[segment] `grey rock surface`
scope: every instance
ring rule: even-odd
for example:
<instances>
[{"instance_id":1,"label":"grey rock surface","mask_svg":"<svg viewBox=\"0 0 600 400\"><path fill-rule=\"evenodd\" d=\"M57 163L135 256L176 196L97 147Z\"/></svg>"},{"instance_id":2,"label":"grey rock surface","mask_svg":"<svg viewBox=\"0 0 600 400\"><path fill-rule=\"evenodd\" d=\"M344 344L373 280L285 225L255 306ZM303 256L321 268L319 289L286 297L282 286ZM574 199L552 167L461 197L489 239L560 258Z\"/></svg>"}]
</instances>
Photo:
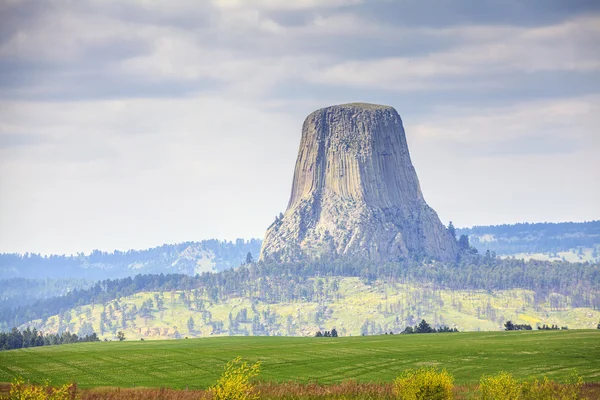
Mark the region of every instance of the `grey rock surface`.
<instances>
[{"instance_id":1,"label":"grey rock surface","mask_svg":"<svg viewBox=\"0 0 600 400\"><path fill-rule=\"evenodd\" d=\"M293 261L318 258L323 255L333 256L350 255L377 261L393 261L412 256L429 256L439 260L455 260L457 252L456 243L439 219L435 211L427 205L422 194L416 172L411 161L401 118L393 107L361 103L354 103L328 107L311 113L304 121L300 146L294 174L291 197L283 218L276 220L267 230L260 254L260 260Z\"/></svg>"}]
</instances>

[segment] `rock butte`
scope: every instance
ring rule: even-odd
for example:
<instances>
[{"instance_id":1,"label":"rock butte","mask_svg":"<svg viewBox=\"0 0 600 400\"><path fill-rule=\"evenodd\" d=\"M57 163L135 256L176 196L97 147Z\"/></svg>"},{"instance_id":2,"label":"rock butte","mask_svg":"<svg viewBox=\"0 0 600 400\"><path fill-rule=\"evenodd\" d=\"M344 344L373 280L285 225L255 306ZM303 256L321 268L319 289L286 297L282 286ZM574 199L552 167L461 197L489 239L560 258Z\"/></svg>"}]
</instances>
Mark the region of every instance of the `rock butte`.
<instances>
[{"instance_id":1,"label":"rock butte","mask_svg":"<svg viewBox=\"0 0 600 400\"><path fill-rule=\"evenodd\" d=\"M393 107L361 103L353 103L324 108L311 113L304 121L300 146L294 173L291 198L282 219L278 218L267 230L261 250L260 260L295 261L306 259L315 259L325 255L336 257L347 255L378 261L395 261L412 256L428 256L440 260L455 260L457 252L456 243L435 212L424 200L416 173L411 161L401 117Z\"/></svg>"}]
</instances>

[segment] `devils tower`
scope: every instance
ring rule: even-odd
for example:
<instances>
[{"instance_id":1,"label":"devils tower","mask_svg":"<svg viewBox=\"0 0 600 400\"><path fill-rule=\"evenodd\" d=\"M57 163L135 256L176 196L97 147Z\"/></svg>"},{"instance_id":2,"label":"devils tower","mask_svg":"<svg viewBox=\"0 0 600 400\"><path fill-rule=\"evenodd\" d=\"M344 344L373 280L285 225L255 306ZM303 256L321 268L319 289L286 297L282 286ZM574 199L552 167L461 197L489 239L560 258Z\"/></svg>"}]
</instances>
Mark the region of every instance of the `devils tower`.
<instances>
[{"instance_id":1,"label":"devils tower","mask_svg":"<svg viewBox=\"0 0 600 400\"><path fill-rule=\"evenodd\" d=\"M317 258L321 256L354 256L375 261L394 261L413 256L428 256L440 260L455 260L457 252L455 240L441 222L436 213L425 201L409 153L405 133L400 116L393 107L361 103L354 103L328 107L313 112L304 121L300 146L295 168L290 201L282 218L278 218L267 230L260 254L260 260L291 261Z\"/></svg>"}]
</instances>

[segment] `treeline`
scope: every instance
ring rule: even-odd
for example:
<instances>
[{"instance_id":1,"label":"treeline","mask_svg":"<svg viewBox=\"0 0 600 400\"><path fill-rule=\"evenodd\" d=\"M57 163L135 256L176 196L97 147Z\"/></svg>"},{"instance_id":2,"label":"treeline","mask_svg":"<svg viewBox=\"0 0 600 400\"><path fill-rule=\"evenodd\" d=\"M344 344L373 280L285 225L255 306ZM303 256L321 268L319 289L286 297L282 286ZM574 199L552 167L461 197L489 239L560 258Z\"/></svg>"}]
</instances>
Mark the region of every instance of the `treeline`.
<instances>
[{"instance_id":1,"label":"treeline","mask_svg":"<svg viewBox=\"0 0 600 400\"><path fill-rule=\"evenodd\" d=\"M323 331L325 332L318 331L316 332L315 337L338 337L338 331L334 328L330 331Z\"/></svg>"},{"instance_id":2,"label":"treeline","mask_svg":"<svg viewBox=\"0 0 600 400\"><path fill-rule=\"evenodd\" d=\"M511 323L513 322L509 320L504 324L506 332L507 331L511 331L528 330L532 330L532 326L529 324L517 324Z\"/></svg>"},{"instance_id":3,"label":"treeline","mask_svg":"<svg viewBox=\"0 0 600 400\"><path fill-rule=\"evenodd\" d=\"M433 327L423 319L419 324L412 327L410 326L406 327L402 334L409 334L432 333L445 333L458 332L458 328L451 328L447 326L441 326L437 328Z\"/></svg>"},{"instance_id":4,"label":"treeline","mask_svg":"<svg viewBox=\"0 0 600 400\"><path fill-rule=\"evenodd\" d=\"M10 332L0 332L0 350L7 350L34 347L82 342L90 342L99 341L98 336L94 333L81 337L76 334L72 334L68 332L64 332L61 334L44 334L35 328L31 330L30 328L21 331L14 327Z\"/></svg>"},{"instance_id":5,"label":"treeline","mask_svg":"<svg viewBox=\"0 0 600 400\"><path fill-rule=\"evenodd\" d=\"M36 279L14 278L0 280L0 303L3 308L13 308L34 303L38 300L54 297L63 296L76 289L84 289L92 286L93 282L85 279Z\"/></svg>"},{"instance_id":6,"label":"treeline","mask_svg":"<svg viewBox=\"0 0 600 400\"><path fill-rule=\"evenodd\" d=\"M195 275L197 270L197 261L208 258L215 264L216 272L238 266L244 262L248 253L259 254L261 243L260 239L252 239L248 241L241 239L235 241L206 240L198 242L185 242L177 244L167 244L149 249L107 252L95 250L89 254L79 253L75 255L52 255L48 256L32 253L19 254L15 253L0 253L0 276L7 278L17 277L24 278L82 278L96 280L121 278L141 273L154 274L169 272Z\"/></svg>"},{"instance_id":7,"label":"treeline","mask_svg":"<svg viewBox=\"0 0 600 400\"><path fill-rule=\"evenodd\" d=\"M518 288L532 290L534 294L533 302L538 304L548 301L552 309L562 309L572 307L587 307L600 310L600 265L587 263L552 262L532 260L498 259L488 252L484 255L465 253L457 263L441 263L426 259L380 264L353 259L323 260L312 262L286 263L255 263L219 273L205 273L193 277L181 274L139 275L134 278L101 281L89 289L75 290L63 296L36 302L31 305L16 308L0 310L0 329L5 330L31 320L44 319L72 308L86 304L100 304L142 291L197 290L211 302L218 303L233 297L243 297L267 303L306 301L323 301L338 296L335 277L358 277L368 284L380 279L392 283L407 283L433 289L466 290L502 290ZM330 278L327 286L321 278Z\"/></svg>"},{"instance_id":8,"label":"treeline","mask_svg":"<svg viewBox=\"0 0 600 400\"><path fill-rule=\"evenodd\" d=\"M559 330L563 329L564 330L568 329L568 327L563 327L561 328L557 325L553 324L550 326L544 324L541 326L537 326L537 329L540 330Z\"/></svg>"},{"instance_id":9,"label":"treeline","mask_svg":"<svg viewBox=\"0 0 600 400\"><path fill-rule=\"evenodd\" d=\"M468 235L472 245L481 251L489 250L504 255L527 253L544 253L555 254L562 251L567 251L578 248L590 248L594 249L600 247L600 221L552 223L519 223L510 225L484 226L475 226L471 228L456 229L458 233ZM594 251L596 259L599 251Z\"/></svg>"},{"instance_id":10,"label":"treeline","mask_svg":"<svg viewBox=\"0 0 600 400\"><path fill-rule=\"evenodd\" d=\"M504 325L506 331L531 330L534 328L529 324L515 324L509 320ZM541 326L537 325L537 330L567 330L570 329L566 326L560 327L557 325L553 324L550 326L544 324Z\"/></svg>"}]
</instances>

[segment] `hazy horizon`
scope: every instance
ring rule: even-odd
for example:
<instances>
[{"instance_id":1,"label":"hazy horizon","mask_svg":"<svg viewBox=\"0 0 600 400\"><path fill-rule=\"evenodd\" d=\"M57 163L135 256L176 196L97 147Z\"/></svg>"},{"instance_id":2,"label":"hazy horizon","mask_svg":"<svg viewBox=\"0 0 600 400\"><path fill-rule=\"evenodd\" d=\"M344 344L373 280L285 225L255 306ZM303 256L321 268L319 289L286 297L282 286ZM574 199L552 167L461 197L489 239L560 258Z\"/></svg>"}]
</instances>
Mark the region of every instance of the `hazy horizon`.
<instances>
[{"instance_id":1,"label":"hazy horizon","mask_svg":"<svg viewBox=\"0 0 600 400\"><path fill-rule=\"evenodd\" d=\"M152 248L163 244L210 239L263 238L266 228L288 203L303 119L312 111L329 105L359 101L392 105L403 119L411 156L426 200L446 225L451 219L457 227L534 222L592 221L600 219L600 56L600 2L492 1L482 5L466 1L430 3L346 0L300 0L295 2L215 0L200 3L191 1L170 2L168 7L142 1L57 1L43 5L29 0L13 0L0 4L0 252L58 254Z\"/></svg>"}]
</instances>

